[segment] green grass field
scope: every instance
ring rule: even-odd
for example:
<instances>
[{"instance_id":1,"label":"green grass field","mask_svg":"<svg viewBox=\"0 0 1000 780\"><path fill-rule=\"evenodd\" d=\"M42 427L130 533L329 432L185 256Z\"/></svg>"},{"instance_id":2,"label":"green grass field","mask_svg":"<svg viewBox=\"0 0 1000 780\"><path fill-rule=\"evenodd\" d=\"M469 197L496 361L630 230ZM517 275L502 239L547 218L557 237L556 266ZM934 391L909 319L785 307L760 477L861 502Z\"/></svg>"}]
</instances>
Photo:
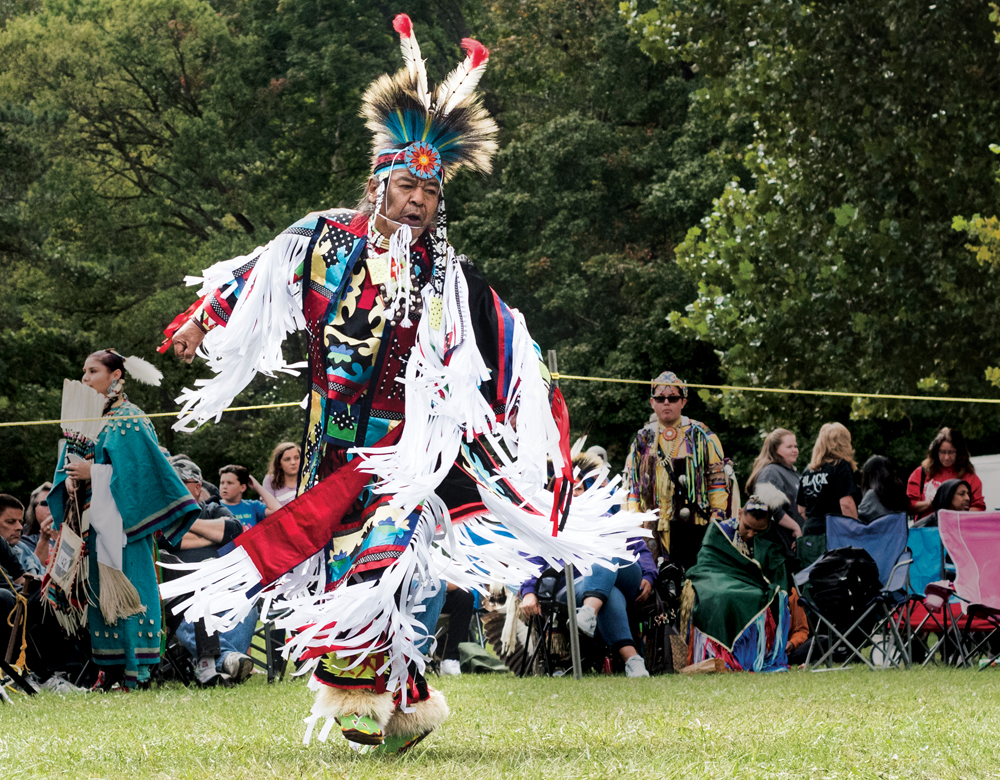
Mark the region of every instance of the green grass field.
<instances>
[{"instance_id":1,"label":"green grass field","mask_svg":"<svg viewBox=\"0 0 1000 780\"><path fill-rule=\"evenodd\" d=\"M199 690L173 686L129 694L15 697L14 704L0 707L0 778L213 778L434 778L636 778L748 777L753 778L1000 778L1000 673L953 669L873 672L858 669L834 673L736 674L690 678L670 676L634 681L619 677L589 676L578 682L568 678L520 680L507 675L433 679L448 696L453 712L449 721L406 756L394 760L353 755L336 732L329 742L302 746L303 723L312 699L301 678L269 686L260 674L235 689Z\"/></svg>"}]
</instances>

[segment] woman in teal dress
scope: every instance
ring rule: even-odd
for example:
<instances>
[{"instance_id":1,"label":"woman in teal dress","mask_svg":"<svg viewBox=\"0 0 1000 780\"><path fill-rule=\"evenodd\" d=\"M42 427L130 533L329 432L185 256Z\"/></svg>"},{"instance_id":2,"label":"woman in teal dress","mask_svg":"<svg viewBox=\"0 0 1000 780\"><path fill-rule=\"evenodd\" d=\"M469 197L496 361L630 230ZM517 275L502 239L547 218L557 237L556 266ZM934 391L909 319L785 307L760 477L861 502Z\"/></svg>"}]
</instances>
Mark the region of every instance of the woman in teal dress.
<instances>
[{"instance_id":1,"label":"woman in teal dress","mask_svg":"<svg viewBox=\"0 0 1000 780\"><path fill-rule=\"evenodd\" d=\"M108 398L104 410L105 422L86 460L69 463L60 456L49 500L56 530L62 524L74 482L81 511L89 506L89 528L83 535L88 564L88 629L94 662L103 670L105 689L120 681L129 689L149 679L150 669L160 661L163 629L156 571L156 537L160 535L176 545L201 511L158 447L155 430L142 411L128 400L123 391L124 372L149 383L158 384L159 372L143 360L124 357L109 349L91 354L84 364L82 383Z\"/></svg>"}]
</instances>

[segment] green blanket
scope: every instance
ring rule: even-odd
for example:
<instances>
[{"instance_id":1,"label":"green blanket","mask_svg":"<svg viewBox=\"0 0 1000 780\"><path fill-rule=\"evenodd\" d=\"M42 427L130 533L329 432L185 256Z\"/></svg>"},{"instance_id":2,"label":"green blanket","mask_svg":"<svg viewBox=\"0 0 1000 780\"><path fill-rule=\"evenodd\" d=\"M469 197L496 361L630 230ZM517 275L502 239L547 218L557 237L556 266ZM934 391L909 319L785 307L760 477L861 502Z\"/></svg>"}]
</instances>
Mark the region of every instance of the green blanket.
<instances>
[{"instance_id":1,"label":"green blanket","mask_svg":"<svg viewBox=\"0 0 1000 780\"><path fill-rule=\"evenodd\" d=\"M709 527L695 565L687 573L695 592L692 614L694 625L702 632L731 650L737 637L752 620L770 604L779 591L789 592L790 582L782 546L777 539L769 539L767 533L754 539L754 559L748 558L739 551L718 524L713 522Z\"/></svg>"}]
</instances>

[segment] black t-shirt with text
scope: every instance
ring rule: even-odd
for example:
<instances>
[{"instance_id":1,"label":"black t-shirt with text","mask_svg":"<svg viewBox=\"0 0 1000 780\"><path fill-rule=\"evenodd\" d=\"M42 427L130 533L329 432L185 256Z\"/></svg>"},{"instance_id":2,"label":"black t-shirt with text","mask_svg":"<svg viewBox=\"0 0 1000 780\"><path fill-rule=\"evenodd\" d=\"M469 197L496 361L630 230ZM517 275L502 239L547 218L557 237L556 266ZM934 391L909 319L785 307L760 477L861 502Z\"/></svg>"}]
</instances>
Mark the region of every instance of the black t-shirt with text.
<instances>
[{"instance_id":1,"label":"black t-shirt with text","mask_svg":"<svg viewBox=\"0 0 1000 780\"><path fill-rule=\"evenodd\" d=\"M800 479L798 498L798 504L805 507L806 522L803 530L804 534L826 534L826 515L842 515L840 499L854 494L856 489L852 469L846 461L841 460L834 463L825 464L815 471L807 468L803 472Z\"/></svg>"}]
</instances>

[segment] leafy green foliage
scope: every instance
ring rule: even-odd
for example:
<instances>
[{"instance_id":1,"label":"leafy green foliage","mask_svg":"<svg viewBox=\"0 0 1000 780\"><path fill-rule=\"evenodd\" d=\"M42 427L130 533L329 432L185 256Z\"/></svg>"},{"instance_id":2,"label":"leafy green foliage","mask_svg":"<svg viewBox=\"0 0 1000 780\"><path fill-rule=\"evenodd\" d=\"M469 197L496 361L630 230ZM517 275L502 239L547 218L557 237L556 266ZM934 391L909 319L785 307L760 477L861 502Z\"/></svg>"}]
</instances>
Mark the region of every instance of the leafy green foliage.
<instances>
[{"instance_id":1,"label":"leafy green foliage","mask_svg":"<svg viewBox=\"0 0 1000 780\"><path fill-rule=\"evenodd\" d=\"M469 194L463 219L453 227L456 245L484 269L487 277L507 302L523 311L533 336L543 349L557 349L561 373L618 378L652 378L668 367L689 381L716 382L716 358L709 346L670 330L666 316L692 299L696 290L677 264L673 249L740 165L712 153L735 130L722 121L690 121L688 108L697 80L681 65L658 65L643 55L618 18L612 2L550 2L492 4L488 30L493 44L490 84L506 136L491 185L481 195ZM588 433L588 443L604 445L618 465L623 462L632 433L650 416L647 388L628 385L567 381L561 385L570 407L574 435ZM687 411L715 427L719 418L695 400Z\"/></svg>"},{"instance_id":2,"label":"leafy green foliage","mask_svg":"<svg viewBox=\"0 0 1000 780\"><path fill-rule=\"evenodd\" d=\"M1000 64L986 5L971 0L933 5L903 2L795 4L734 0L662 0L651 5L625 4L622 8L645 50L660 62L684 61L706 78L696 109L710 116L739 116L754 124L753 140L740 154L754 181L732 183L678 249L679 261L698 283L698 299L670 319L678 330L709 340L719 349L726 376L733 384L909 394L948 387L952 395L991 396L985 377L1000 330L1000 277L967 254L951 227L952 215L977 211L1000 196L988 148L1000 115ZM829 399L744 393L723 398L725 414L733 421L767 428L777 424L810 433L825 421L850 417L860 451L890 441L889 453L903 460L915 460L936 425L958 423L984 447L996 447L1000 418L991 407Z\"/></svg>"},{"instance_id":3,"label":"leafy green foliage","mask_svg":"<svg viewBox=\"0 0 1000 780\"><path fill-rule=\"evenodd\" d=\"M175 409L173 398L202 371L153 354L163 327L193 300L182 279L222 259L245 254L309 210L353 203L367 175L370 138L358 114L361 92L376 76L401 64L389 10L354 0L334 4L298 0L207 3L201 0L47 0L36 7L23 3L2 6L9 19L0 30L0 257L5 280L0 300L0 421L57 418L62 378L76 376L87 353L107 346L153 359L166 374L162 390L127 387L134 400L149 411ZM209 474L229 461L243 462L259 471L276 441L301 437L301 412L293 409L228 416L224 425L178 439L163 420L156 423L165 447L191 453ZM19 455L0 464L0 488L22 494L52 473L58 427L0 428L0 446ZM457 40L467 32L453 2L415 3L411 10L432 74L439 74L457 58ZM300 400L302 380L259 380L238 401L245 403ZM288 350L303 354L303 343L294 339Z\"/></svg>"}]
</instances>

